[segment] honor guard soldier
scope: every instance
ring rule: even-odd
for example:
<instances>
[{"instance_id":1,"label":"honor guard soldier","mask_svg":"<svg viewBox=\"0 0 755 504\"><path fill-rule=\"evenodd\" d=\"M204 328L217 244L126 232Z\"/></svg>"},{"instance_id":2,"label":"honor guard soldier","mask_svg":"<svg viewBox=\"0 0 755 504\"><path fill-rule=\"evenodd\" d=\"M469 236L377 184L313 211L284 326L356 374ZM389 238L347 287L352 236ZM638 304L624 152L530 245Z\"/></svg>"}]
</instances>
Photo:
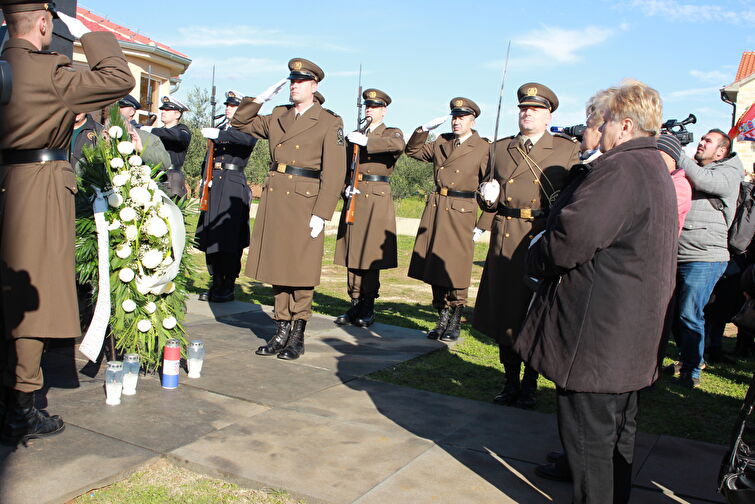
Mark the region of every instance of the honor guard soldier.
<instances>
[{"instance_id":1,"label":"honor guard soldier","mask_svg":"<svg viewBox=\"0 0 755 504\"><path fill-rule=\"evenodd\" d=\"M76 114L105 107L128 93L136 84L115 36L108 32L92 33L79 21L55 10L54 2L1 1L10 37L1 53L12 69L12 96L8 105L0 105L0 210L0 302L3 337L0 343L0 372L3 386L0 390L0 422L5 443L52 435L63 430L64 424L59 416L37 411L33 393L44 385L40 361L46 338L75 338L81 335L75 280L74 261L76 176L67 158ZM60 17L75 38L80 38L90 69L75 68L67 57L48 51L53 33L53 17Z\"/></svg>"},{"instance_id":2,"label":"honor guard soldier","mask_svg":"<svg viewBox=\"0 0 755 504\"><path fill-rule=\"evenodd\" d=\"M131 95L127 95L118 102L121 115L127 123L133 141L137 150L145 163L151 166L158 166L162 169L168 170L171 165L171 158L160 138L149 132L149 128L142 129L142 125L135 121L136 112L141 108L140 103Z\"/></svg>"},{"instance_id":3,"label":"honor guard soldier","mask_svg":"<svg viewBox=\"0 0 755 504\"><path fill-rule=\"evenodd\" d=\"M352 305L348 311L335 319L336 324L343 325L351 323L363 327L371 325L375 320L374 303L379 294L379 270L397 267L396 221L389 179L397 161L406 146L401 130L386 126L383 122L391 97L377 89L368 89L363 92L366 117L372 119L366 132L355 131L348 134L347 155L351 156L354 146L359 148L358 190L348 185L345 191L346 198L355 198L354 219L353 225L346 222L346 204L340 218L334 264L348 267L347 286ZM352 179L349 173L347 180Z\"/></svg>"},{"instance_id":4,"label":"honor guard soldier","mask_svg":"<svg viewBox=\"0 0 755 504\"><path fill-rule=\"evenodd\" d=\"M170 156L171 168L166 172L167 180L167 194L172 197L182 197L186 195L185 175L182 169L191 140L191 132L187 126L179 122L184 112L188 111L188 108L174 97L167 95L161 99L161 117L164 127L141 126L140 130L152 133L161 139Z\"/></svg>"},{"instance_id":5,"label":"honor guard soldier","mask_svg":"<svg viewBox=\"0 0 755 504\"><path fill-rule=\"evenodd\" d=\"M201 301L226 302L233 300L235 283L240 271L242 251L250 244L249 220L251 193L247 183L244 171L257 139L230 126L230 121L241 103L243 95L235 91L228 91L225 95L225 120L216 128L202 128L202 135L214 142L214 161L212 167L208 167L206 159L203 167L202 180L205 180L207 168L213 170L209 191L208 210L200 213L196 231L197 248L205 252L208 271L211 276L211 285L208 291L199 295Z\"/></svg>"},{"instance_id":6,"label":"honor guard soldier","mask_svg":"<svg viewBox=\"0 0 755 504\"><path fill-rule=\"evenodd\" d=\"M139 128L142 126L135 119L136 112L142 108L139 102L136 98L129 94L118 102L121 114L132 127Z\"/></svg>"},{"instance_id":7,"label":"honor guard soldier","mask_svg":"<svg viewBox=\"0 0 755 504\"><path fill-rule=\"evenodd\" d=\"M257 350L257 355L276 355L282 359L294 360L304 353L304 330L310 317L314 288L320 281L324 243L323 232L325 221L331 219L343 186L346 158L341 118L315 101L314 94L324 77L322 69L307 59L296 58L289 61L290 98L291 104L275 107L270 115L258 116L259 109L285 86L286 78L253 99L245 98L231 121L232 126L257 137L269 140L272 165L264 184L255 222L245 274L262 282L272 284L275 297L274 314L276 333L271 341Z\"/></svg>"},{"instance_id":8,"label":"honor guard soldier","mask_svg":"<svg viewBox=\"0 0 755 504\"><path fill-rule=\"evenodd\" d=\"M550 88L538 83L526 83L517 90L519 134L498 140L496 148L491 181L482 185L481 205L485 213L480 217L479 227L492 232L474 312L473 327L498 341L500 359L505 371L504 389L494 399L495 403L529 408L534 407L538 374L527 365L520 385L521 360L511 348L524 319L533 291L525 282L525 257L530 240L544 228L548 209L566 183L569 170L579 161L579 143L571 137L559 134L551 135L547 130L552 114L558 107L558 98Z\"/></svg>"},{"instance_id":9,"label":"honor guard soldier","mask_svg":"<svg viewBox=\"0 0 755 504\"><path fill-rule=\"evenodd\" d=\"M433 305L438 311L439 317L436 325L428 334L428 338L454 342L459 336L462 311L466 303L473 261L474 242L480 234L475 225L477 210L476 191L486 174L490 144L488 140L479 136L474 129L476 119L480 114L480 108L470 99L458 97L450 101L453 133L442 134L436 141L427 143L428 133L446 121L449 116L443 116L433 120L416 129L406 145L406 154L418 160L433 163L436 189L428 198L420 223L407 275L432 285Z\"/></svg>"},{"instance_id":10,"label":"honor guard soldier","mask_svg":"<svg viewBox=\"0 0 755 504\"><path fill-rule=\"evenodd\" d=\"M314 93L314 99L321 105L323 105L325 102L325 97L318 91Z\"/></svg>"}]
</instances>

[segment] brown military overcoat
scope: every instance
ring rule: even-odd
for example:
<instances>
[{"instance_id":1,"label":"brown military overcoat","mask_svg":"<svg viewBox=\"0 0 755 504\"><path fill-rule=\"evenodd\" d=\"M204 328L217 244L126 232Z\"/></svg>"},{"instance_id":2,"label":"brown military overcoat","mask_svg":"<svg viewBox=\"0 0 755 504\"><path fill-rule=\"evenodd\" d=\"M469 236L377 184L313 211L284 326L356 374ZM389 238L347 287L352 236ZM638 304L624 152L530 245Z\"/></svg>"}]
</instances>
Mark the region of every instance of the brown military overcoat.
<instances>
[{"instance_id":1,"label":"brown military overcoat","mask_svg":"<svg viewBox=\"0 0 755 504\"><path fill-rule=\"evenodd\" d=\"M270 171L265 179L254 225L245 274L264 283L293 287L310 287L319 285L324 245L324 232L316 238L311 238L309 225L312 214L330 221L342 189L346 168L346 158L341 118L316 102L296 121L293 105L276 106L270 115L258 116L260 106L249 98L245 98L231 121L231 125L258 138L268 139L274 168L280 163L319 172L319 179Z\"/></svg>"},{"instance_id":2,"label":"brown military overcoat","mask_svg":"<svg viewBox=\"0 0 755 504\"><path fill-rule=\"evenodd\" d=\"M80 327L74 269L74 199L76 181L73 170L67 160L35 163L0 165L0 248L3 316L6 337L69 338L80 335ZM29 41L13 38L6 43L2 55L12 66L13 92L10 104L0 107L0 147L4 150L69 149L75 114L105 107L130 92L136 84L116 39L111 33L98 32L85 34L80 40L91 70L74 69L68 57L45 51L38 51Z\"/></svg>"},{"instance_id":3,"label":"brown military overcoat","mask_svg":"<svg viewBox=\"0 0 755 504\"><path fill-rule=\"evenodd\" d=\"M579 144L570 138L551 135L546 132L532 148L528 157L538 166L525 162L519 136L504 138L497 143L495 155L494 176L501 186L498 204L485 210L478 223L478 227L491 231L490 244L474 309L473 327L505 344L511 344L519 330L533 292L525 283L525 259L530 240L544 228L546 218L524 219L500 215L495 211L502 205L518 209L547 209L565 183L570 168L579 161Z\"/></svg>"},{"instance_id":4,"label":"brown military overcoat","mask_svg":"<svg viewBox=\"0 0 755 504\"><path fill-rule=\"evenodd\" d=\"M428 133L418 128L409 139L406 149L407 155L419 160L433 163L436 191L429 195L419 226L409 267L408 275L432 285L463 290L469 286L474 252L473 234L477 211L477 204L474 198L461 198L441 195L436 189L444 188L456 191L476 191L486 173L490 144L486 139L480 137L476 131L457 148L453 148L454 134L444 134L431 143L426 143Z\"/></svg>"},{"instance_id":5,"label":"brown military overcoat","mask_svg":"<svg viewBox=\"0 0 755 504\"><path fill-rule=\"evenodd\" d=\"M356 195L355 220L353 224L346 224L346 204L339 220L338 234L334 263L353 269L387 269L397 267L396 221L390 186L389 182L371 181L360 181L358 187L361 193ZM360 173L367 175L390 176L398 159L406 146L402 131L381 124L368 134L367 146L359 147ZM349 143L346 150L350 160L353 150L353 145Z\"/></svg>"}]
</instances>

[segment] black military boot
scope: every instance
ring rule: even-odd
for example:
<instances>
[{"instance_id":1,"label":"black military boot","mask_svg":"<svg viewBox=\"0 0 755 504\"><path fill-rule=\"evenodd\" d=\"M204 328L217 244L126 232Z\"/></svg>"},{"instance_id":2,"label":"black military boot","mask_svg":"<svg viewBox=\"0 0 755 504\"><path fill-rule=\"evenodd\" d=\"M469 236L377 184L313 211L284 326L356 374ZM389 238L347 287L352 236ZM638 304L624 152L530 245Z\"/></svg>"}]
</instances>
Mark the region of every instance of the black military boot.
<instances>
[{"instance_id":1,"label":"black military boot","mask_svg":"<svg viewBox=\"0 0 755 504\"><path fill-rule=\"evenodd\" d=\"M212 302L221 303L233 301L235 298L234 289L235 291L235 277L228 275L222 277L219 286L212 294L210 299Z\"/></svg>"},{"instance_id":2,"label":"black military boot","mask_svg":"<svg viewBox=\"0 0 755 504\"><path fill-rule=\"evenodd\" d=\"M293 321L291 333L285 348L278 354L278 359L291 360L295 360L304 354L304 333L306 325L306 320L298 319Z\"/></svg>"},{"instance_id":3,"label":"black military boot","mask_svg":"<svg viewBox=\"0 0 755 504\"><path fill-rule=\"evenodd\" d=\"M444 307L438 310L439 315L439 319L434 328L428 332L427 337L429 339L438 339L445 331L449 323L451 314L451 307Z\"/></svg>"},{"instance_id":4,"label":"black military boot","mask_svg":"<svg viewBox=\"0 0 755 504\"><path fill-rule=\"evenodd\" d=\"M450 320L446 329L438 339L445 342L452 342L457 341L460 333L461 321L464 305L455 305L451 310Z\"/></svg>"},{"instance_id":5,"label":"black military boot","mask_svg":"<svg viewBox=\"0 0 755 504\"><path fill-rule=\"evenodd\" d=\"M286 345L289 339L291 325L291 321L278 320L275 322L276 326L276 332L272 339L265 345L258 348L255 353L258 355L267 356L271 356L276 354L282 350Z\"/></svg>"},{"instance_id":6,"label":"black military boot","mask_svg":"<svg viewBox=\"0 0 755 504\"><path fill-rule=\"evenodd\" d=\"M340 325L345 325L352 324L356 319L359 312L361 300L362 299L352 298L350 308L343 314L337 317L334 321L335 324Z\"/></svg>"},{"instance_id":7,"label":"black military boot","mask_svg":"<svg viewBox=\"0 0 755 504\"><path fill-rule=\"evenodd\" d=\"M515 404L520 393L520 387L519 366L508 365L504 364L505 375L503 389L495 397L492 401L496 404L508 406Z\"/></svg>"},{"instance_id":8,"label":"black military boot","mask_svg":"<svg viewBox=\"0 0 755 504\"><path fill-rule=\"evenodd\" d=\"M376 298L372 297L360 298L359 312L355 321L354 320L354 325L361 327L367 327L373 324L375 320L374 303Z\"/></svg>"},{"instance_id":9,"label":"black military boot","mask_svg":"<svg viewBox=\"0 0 755 504\"><path fill-rule=\"evenodd\" d=\"M208 288L208 290L199 294L198 299L201 301L213 301L213 296L220 284L220 279L218 275L212 275L210 285Z\"/></svg>"},{"instance_id":10,"label":"black military boot","mask_svg":"<svg viewBox=\"0 0 755 504\"><path fill-rule=\"evenodd\" d=\"M515 406L524 409L533 409L536 403L536 397L538 373L528 366L525 366L524 374L522 380L520 393Z\"/></svg>"},{"instance_id":11,"label":"black military boot","mask_svg":"<svg viewBox=\"0 0 755 504\"><path fill-rule=\"evenodd\" d=\"M13 391L11 395L13 400L13 405L7 410L6 417L2 432L2 442L11 444L20 442L25 443L30 439L48 437L62 432L65 427L63 420L57 415L51 416L38 410L34 405L34 392L28 392Z\"/></svg>"}]
</instances>

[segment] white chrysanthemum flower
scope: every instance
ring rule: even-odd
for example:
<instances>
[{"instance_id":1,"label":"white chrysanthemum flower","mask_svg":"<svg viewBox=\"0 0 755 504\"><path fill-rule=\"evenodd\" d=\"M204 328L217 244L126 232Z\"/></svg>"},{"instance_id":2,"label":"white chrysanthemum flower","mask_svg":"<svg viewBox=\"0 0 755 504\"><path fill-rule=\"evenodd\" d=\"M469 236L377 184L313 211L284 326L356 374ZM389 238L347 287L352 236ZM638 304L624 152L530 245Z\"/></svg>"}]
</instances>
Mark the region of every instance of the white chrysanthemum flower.
<instances>
[{"instance_id":1,"label":"white chrysanthemum flower","mask_svg":"<svg viewBox=\"0 0 755 504\"><path fill-rule=\"evenodd\" d=\"M169 266L174 262L172 257L169 255L165 257L166 258L162 261L162 265L165 266Z\"/></svg>"},{"instance_id":2,"label":"white chrysanthemum flower","mask_svg":"<svg viewBox=\"0 0 755 504\"><path fill-rule=\"evenodd\" d=\"M136 283L136 289L140 294L145 295L149 293L150 293L149 282L145 280L145 277L138 277L136 280L135 285Z\"/></svg>"},{"instance_id":3,"label":"white chrysanthemum flower","mask_svg":"<svg viewBox=\"0 0 755 504\"><path fill-rule=\"evenodd\" d=\"M147 312L151 314L155 312L157 308L156 304L153 302L148 302L144 307Z\"/></svg>"},{"instance_id":4,"label":"white chrysanthemum flower","mask_svg":"<svg viewBox=\"0 0 755 504\"><path fill-rule=\"evenodd\" d=\"M129 175L120 173L116 175L113 178L112 182L115 187L121 187L125 185L128 181L129 179Z\"/></svg>"},{"instance_id":5,"label":"white chrysanthemum flower","mask_svg":"<svg viewBox=\"0 0 755 504\"><path fill-rule=\"evenodd\" d=\"M148 332L151 328L152 330L152 322L146 319L142 319L137 323L137 327L139 331L144 332Z\"/></svg>"},{"instance_id":6,"label":"white chrysanthemum flower","mask_svg":"<svg viewBox=\"0 0 755 504\"><path fill-rule=\"evenodd\" d=\"M118 229L121 225L121 223L119 220L115 219L108 225L108 230L114 230Z\"/></svg>"},{"instance_id":7,"label":"white chrysanthemum flower","mask_svg":"<svg viewBox=\"0 0 755 504\"><path fill-rule=\"evenodd\" d=\"M147 185L148 189L152 191L156 191L158 189L158 185L157 184L154 180L150 180ZM153 197L153 202L157 203L159 201L160 197L159 195L155 194Z\"/></svg>"},{"instance_id":8,"label":"white chrysanthemum flower","mask_svg":"<svg viewBox=\"0 0 755 504\"><path fill-rule=\"evenodd\" d=\"M132 300L128 299L123 301L121 307L122 305L123 310L129 313L133 312L136 308L137 307L136 303Z\"/></svg>"},{"instance_id":9,"label":"white chrysanthemum flower","mask_svg":"<svg viewBox=\"0 0 755 504\"><path fill-rule=\"evenodd\" d=\"M125 227L125 235L128 241L135 241L138 235L138 231L137 227L133 225L130 225Z\"/></svg>"},{"instance_id":10,"label":"white chrysanthemum flower","mask_svg":"<svg viewBox=\"0 0 755 504\"><path fill-rule=\"evenodd\" d=\"M160 217L166 219L170 217L171 213L170 208L165 204L161 205L160 205L157 212Z\"/></svg>"},{"instance_id":11,"label":"white chrysanthemum flower","mask_svg":"<svg viewBox=\"0 0 755 504\"><path fill-rule=\"evenodd\" d=\"M120 210L119 215L121 221L126 222L130 222L135 219L137 215L135 209L131 207L125 207Z\"/></svg>"},{"instance_id":12,"label":"white chrysanthemum flower","mask_svg":"<svg viewBox=\"0 0 755 504\"><path fill-rule=\"evenodd\" d=\"M145 165L140 167L140 174L144 177L150 177L151 175L151 168L148 166Z\"/></svg>"},{"instance_id":13,"label":"white chrysanthemum flower","mask_svg":"<svg viewBox=\"0 0 755 504\"><path fill-rule=\"evenodd\" d=\"M116 254L119 258L123 259L127 258L131 255L132 251L131 246L127 243L122 245L116 250Z\"/></svg>"},{"instance_id":14,"label":"white chrysanthemum flower","mask_svg":"<svg viewBox=\"0 0 755 504\"><path fill-rule=\"evenodd\" d=\"M162 324L165 329L170 330L176 327L177 323L177 321L175 317L172 316L167 318L162 321Z\"/></svg>"},{"instance_id":15,"label":"white chrysanthemum flower","mask_svg":"<svg viewBox=\"0 0 755 504\"><path fill-rule=\"evenodd\" d=\"M135 148L133 143L128 141L122 141L124 142L119 142L117 148L119 153L123 155L127 155L131 154L134 150L134 148Z\"/></svg>"},{"instance_id":16,"label":"white chrysanthemum flower","mask_svg":"<svg viewBox=\"0 0 755 504\"><path fill-rule=\"evenodd\" d=\"M123 130L121 127L117 126L112 126L108 131L108 133L111 138L118 139L122 137L123 135Z\"/></svg>"},{"instance_id":17,"label":"white chrysanthemum flower","mask_svg":"<svg viewBox=\"0 0 755 504\"><path fill-rule=\"evenodd\" d=\"M110 167L114 169L119 169L124 167L125 163L123 159L121 158L114 158L110 160Z\"/></svg>"},{"instance_id":18,"label":"white chrysanthemum flower","mask_svg":"<svg viewBox=\"0 0 755 504\"><path fill-rule=\"evenodd\" d=\"M121 206L124 202L124 198L118 193L113 193L108 196L108 203L111 207L115 207L116 208Z\"/></svg>"},{"instance_id":19,"label":"white chrysanthemum flower","mask_svg":"<svg viewBox=\"0 0 755 504\"><path fill-rule=\"evenodd\" d=\"M130 189L129 196L136 204L140 206L144 206L151 201L151 194L147 189L143 187L138 186Z\"/></svg>"},{"instance_id":20,"label":"white chrysanthemum flower","mask_svg":"<svg viewBox=\"0 0 755 504\"><path fill-rule=\"evenodd\" d=\"M131 166L136 167L140 167L142 164L142 158L138 155L134 155L130 157L128 161Z\"/></svg>"},{"instance_id":21,"label":"white chrysanthemum flower","mask_svg":"<svg viewBox=\"0 0 755 504\"><path fill-rule=\"evenodd\" d=\"M162 218L158 217L152 217L147 220L145 224L146 228L146 232L151 235L157 237L161 237L165 236L168 232L168 226Z\"/></svg>"},{"instance_id":22,"label":"white chrysanthemum flower","mask_svg":"<svg viewBox=\"0 0 755 504\"><path fill-rule=\"evenodd\" d=\"M119 278L122 282L126 283L130 282L134 279L135 275L134 271L130 268L126 267L127 268L122 268L119 272Z\"/></svg>"},{"instance_id":23,"label":"white chrysanthemum flower","mask_svg":"<svg viewBox=\"0 0 755 504\"><path fill-rule=\"evenodd\" d=\"M155 249L151 249L143 255L141 262L143 266L149 269L154 269L158 267L163 260L163 256L161 251Z\"/></svg>"}]
</instances>

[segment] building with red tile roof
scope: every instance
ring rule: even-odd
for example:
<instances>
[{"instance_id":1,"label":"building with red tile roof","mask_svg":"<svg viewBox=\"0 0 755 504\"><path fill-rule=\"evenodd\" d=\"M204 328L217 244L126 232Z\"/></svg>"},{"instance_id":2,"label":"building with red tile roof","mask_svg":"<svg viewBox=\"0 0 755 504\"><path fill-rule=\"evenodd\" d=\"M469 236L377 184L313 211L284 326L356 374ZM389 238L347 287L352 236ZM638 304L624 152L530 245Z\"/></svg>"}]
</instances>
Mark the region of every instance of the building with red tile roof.
<instances>
[{"instance_id":1,"label":"building with red tile roof","mask_svg":"<svg viewBox=\"0 0 755 504\"><path fill-rule=\"evenodd\" d=\"M733 105L732 126L755 104L755 51L745 51L742 55L734 81L729 85L721 89L721 97L723 101ZM751 173L755 172L755 141L735 139L733 148L741 157L746 170Z\"/></svg>"}]
</instances>

